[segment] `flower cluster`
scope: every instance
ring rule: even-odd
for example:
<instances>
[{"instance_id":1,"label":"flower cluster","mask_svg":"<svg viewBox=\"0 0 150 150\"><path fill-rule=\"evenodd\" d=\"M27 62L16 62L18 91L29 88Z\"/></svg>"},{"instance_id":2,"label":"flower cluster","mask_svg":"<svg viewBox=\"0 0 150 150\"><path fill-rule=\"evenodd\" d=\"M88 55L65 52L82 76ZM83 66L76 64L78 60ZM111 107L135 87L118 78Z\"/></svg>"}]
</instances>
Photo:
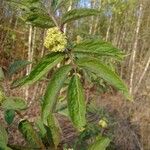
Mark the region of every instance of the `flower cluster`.
<instances>
[{"instance_id":1,"label":"flower cluster","mask_svg":"<svg viewBox=\"0 0 150 150\"><path fill-rule=\"evenodd\" d=\"M62 50L63 52L67 44L67 39L65 35L65 34L62 33L58 27L54 27L49 29L48 28L44 42L44 46L48 49L55 52L60 51L62 52Z\"/></svg>"},{"instance_id":2,"label":"flower cluster","mask_svg":"<svg viewBox=\"0 0 150 150\"><path fill-rule=\"evenodd\" d=\"M100 120L98 124L103 128L107 128L108 126L107 120L104 118Z\"/></svg>"}]
</instances>

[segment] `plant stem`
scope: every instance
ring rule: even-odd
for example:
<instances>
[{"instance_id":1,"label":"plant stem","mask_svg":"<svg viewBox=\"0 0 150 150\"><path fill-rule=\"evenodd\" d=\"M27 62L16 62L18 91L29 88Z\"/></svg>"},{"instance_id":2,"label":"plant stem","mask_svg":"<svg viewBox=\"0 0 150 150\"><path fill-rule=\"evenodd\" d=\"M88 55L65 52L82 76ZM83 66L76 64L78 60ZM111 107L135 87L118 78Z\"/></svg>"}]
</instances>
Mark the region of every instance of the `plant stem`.
<instances>
[{"instance_id":1,"label":"plant stem","mask_svg":"<svg viewBox=\"0 0 150 150\"><path fill-rule=\"evenodd\" d=\"M71 53L69 53L69 50L67 50L65 51L71 61L71 63L75 73L77 73L77 68L76 70L77 67L75 63L74 64L74 59ZM58 28L59 28L61 32L63 32L59 26L55 18L51 13L50 11L49 13L48 13L50 17Z\"/></svg>"}]
</instances>

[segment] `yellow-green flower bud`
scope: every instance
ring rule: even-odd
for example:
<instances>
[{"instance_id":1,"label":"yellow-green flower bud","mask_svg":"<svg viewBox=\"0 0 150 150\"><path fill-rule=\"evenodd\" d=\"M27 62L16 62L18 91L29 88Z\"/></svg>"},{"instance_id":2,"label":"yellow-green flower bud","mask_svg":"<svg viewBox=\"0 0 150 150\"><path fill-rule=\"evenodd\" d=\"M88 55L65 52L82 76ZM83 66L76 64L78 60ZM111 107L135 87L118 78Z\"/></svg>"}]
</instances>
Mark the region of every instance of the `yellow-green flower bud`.
<instances>
[{"instance_id":1,"label":"yellow-green flower bud","mask_svg":"<svg viewBox=\"0 0 150 150\"><path fill-rule=\"evenodd\" d=\"M105 119L101 119L98 124L103 128L107 128L108 126L108 124L106 120Z\"/></svg>"},{"instance_id":2,"label":"yellow-green flower bud","mask_svg":"<svg viewBox=\"0 0 150 150\"><path fill-rule=\"evenodd\" d=\"M44 42L44 46L48 49L55 52L59 52L57 51L63 52L67 44L67 39L65 35L65 34L62 33L58 27L54 27L49 29L48 28Z\"/></svg>"}]
</instances>

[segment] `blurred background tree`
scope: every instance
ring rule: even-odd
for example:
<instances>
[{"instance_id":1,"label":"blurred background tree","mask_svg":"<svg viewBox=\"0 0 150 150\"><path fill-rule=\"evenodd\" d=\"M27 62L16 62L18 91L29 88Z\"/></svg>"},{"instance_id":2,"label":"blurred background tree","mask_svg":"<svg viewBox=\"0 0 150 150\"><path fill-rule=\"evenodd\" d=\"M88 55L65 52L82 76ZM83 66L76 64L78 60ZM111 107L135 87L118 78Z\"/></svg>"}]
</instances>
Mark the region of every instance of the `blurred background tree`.
<instances>
[{"instance_id":1,"label":"blurred background tree","mask_svg":"<svg viewBox=\"0 0 150 150\"><path fill-rule=\"evenodd\" d=\"M139 124L141 131L139 131L141 145L146 149L150 148L150 146L143 136L148 136L146 128L149 128L147 119L150 114L148 107L150 103L148 100L150 97L150 47L150 0L63 0L61 8L55 12L56 19L64 12L76 8L96 8L101 12L98 16L94 16L76 21L77 22L65 24L65 32L74 41L76 41L78 37L81 41L84 38L99 38L112 43L115 46L123 50L126 55L124 61L119 64L111 60L105 60L106 63L115 64L115 68L130 87L130 91L133 95L135 100L135 104L123 104L129 108L128 116L133 124ZM40 27L35 27L30 24L25 24L24 19L21 14L22 12L16 8L15 11L13 6L8 4L6 0L0 0L0 66L3 68L4 72L10 72L10 65L21 60L25 60L33 63L26 66L22 71L11 76L7 84L13 79L29 73L37 60L47 53L47 51L43 45L43 39L44 39L46 30ZM30 93L30 88L22 89L16 94L20 94L32 103L37 96L38 98L37 92L42 93L45 86L45 82L41 82L33 86L33 94ZM41 2L45 5L45 9L49 10L52 0L42 0ZM110 97L116 94L109 86L107 92ZM92 88L87 89L87 96L93 93ZM105 87L105 83L96 80L95 82L100 82L101 87ZM53 1L52 5L55 5L55 1ZM48 76L52 76L50 72ZM142 112L142 114L138 114Z\"/></svg>"}]
</instances>

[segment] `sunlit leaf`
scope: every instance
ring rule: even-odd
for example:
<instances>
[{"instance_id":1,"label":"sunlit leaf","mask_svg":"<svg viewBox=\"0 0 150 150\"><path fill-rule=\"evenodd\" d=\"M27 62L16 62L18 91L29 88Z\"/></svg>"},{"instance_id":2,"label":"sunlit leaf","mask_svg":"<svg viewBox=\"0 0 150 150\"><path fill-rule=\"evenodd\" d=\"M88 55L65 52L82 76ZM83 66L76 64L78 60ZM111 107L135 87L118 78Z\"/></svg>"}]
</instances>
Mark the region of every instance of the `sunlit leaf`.
<instances>
[{"instance_id":1,"label":"sunlit leaf","mask_svg":"<svg viewBox=\"0 0 150 150\"><path fill-rule=\"evenodd\" d=\"M17 81L13 82L12 87L14 87L21 86L27 84L31 84L37 81L43 76L52 68L56 65L63 60L64 56L62 53L58 53L54 52L56 53L51 53L42 58L39 62L33 69L29 75L22 78L23 79L15 80Z\"/></svg>"},{"instance_id":2,"label":"sunlit leaf","mask_svg":"<svg viewBox=\"0 0 150 150\"><path fill-rule=\"evenodd\" d=\"M61 7L64 6L66 6L69 1L67 0L52 0L52 7L54 10L55 11Z\"/></svg>"},{"instance_id":3,"label":"sunlit leaf","mask_svg":"<svg viewBox=\"0 0 150 150\"><path fill-rule=\"evenodd\" d=\"M43 148L44 146L41 140L36 133L36 132L33 128L30 122L26 120L24 120L20 122L18 127L20 132L21 132L23 136L27 141L33 148L34 149L39 148Z\"/></svg>"},{"instance_id":4,"label":"sunlit leaf","mask_svg":"<svg viewBox=\"0 0 150 150\"><path fill-rule=\"evenodd\" d=\"M98 76L102 78L110 84L117 88L120 91L125 95L127 99L131 99L131 95L130 97L128 89L126 85L120 77L113 71L107 66L99 61L100 60L95 59L85 58L78 61L79 66L83 67L85 69L94 73Z\"/></svg>"},{"instance_id":5,"label":"sunlit leaf","mask_svg":"<svg viewBox=\"0 0 150 150\"><path fill-rule=\"evenodd\" d=\"M71 80L69 84L68 91L68 108L70 117L74 125L77 129L81 131L82 130L83 130L86 123L86 117L85 119L86 109L85 99L84 95L82 85L81 85L79 77L76 75L74 75Z\"/></svg>"},{"instance_id":6,"label":"sunlit leaf","mask_svg":"<svg viewBox=\"0 0 150 150\"><path fill-rule=\"evenodd\" d=\"M9 3L18 9L22 12L20 18L24 20L24 21L33 25L34 26L44 28L49 28L55 26L54 22L53 21L49 16L47 12L45 10L44 6L40 0L19 0L21 1L15 0L7 0Z\"/></svg>"},{"instance_id":7,"label":"sunlit leaf","mask_svg":"<svg viewBox=\"0 0 150 150\"><path fill-rule=\"evenodd\" d=\"M53 111L56 104L58 95L60 90L61 89L66 78L68 74L71 69L71 66L69 65L65 65L67 66L64 66L60 68L55 72L48 85L46 92L44 96L44 99L42 107L42 118L45 124L47 122L47 118L49 114Z\"/></svg>"},{"instance_id":8,"label":"sunlit leaf","mask_svg":"<svg viewBox=\"0 0 150 150\"><path fill-rule=\"evenodd\" d=\"M119 60L123 58L123 54L122 51L116 48L111 44L107 42L99 40L88 40L84 41L80 43L75 45L73 49L74 52L78 54L86 56L85 55L89 56L87 55L102 56L110 56L114 58L119 59Z\"/></svg>"},{"instance_id":9,"label":"sunlit leaf","mask_svg":"<svg viewBox=\"0 0 150 150\"><path fill-rule=\"evenodd\" d=\"M107 150L105 149L109 146L110 142L110 139L106 137L98 137L98 139L91 145L90 146L88 150Z\"/></svg>"},{"instance_id":10,"label":"sunlit leaf","mask_svg":"<svg viewBox=\"0 0 150 150\"><path fill-rule=\"evenodd\" d=\"M3 146L7 145L8 141L8 136L6 131L4 127L0 124L0 145L5 145Z\"/></svg>"},{"instance_id":11,"label":"sunlit leaf","mask_svg":"<svg viewBox=\"0 0 150 150\"><path fill-rule=\"evenodd\" d=\"M50 114L48 117L47 123L48 121L48 127L49 127L51 131L52 137L55 147L56 149L59 144L61 139L61 137L60 128L57 119L56 121L56 116L55 118L54 114Z\"/></svg>"},{"instance_id":12,"label":"sunlit leaf","mask_svg":"<svg viewBox=\"0 0 150 150\"><path fill-rule=\"evenodd\" d=\"M79 19L85 17L90 16L97 15L101 14L99 13L101 12L95 9L81 8L79 9L74 9L69 11L65 14L63 15L62 20L62 24L64 24L71 21Z\"/></svg>"},{"instance_id":13,"label":"sunlit leaf","mask_svg":"<svg viewBox=\"0 0 150 150\"><path fill-rule=\"evenodd\" d=\"M2 106L4 109L11 110L23 110L27 108L27 103L24 101L25 100L19 97L7 97L6 100L3 101Z\"/></svg>"},{"instance_id":14,"label":"sunlit leaf","mask_svg":"<svg viewBox=\"0 0 150 150\"><path fill-rule=\"evenodd\" d=\"M25 22L29 22L30 23L34 26L43 28L47 28L54 27L55 25L51 18L50 19L49 15L45 14L45 13L38 10L38 9L36 10L35 10L24 15L23 17L25 20Z\"/></svg>"},{"instance_id":15,"label":"sunlit leaf","mask_svg":"<svg viewBox=\"0 0 150 150\"><path fill-rule=\"evenodd\" d=\"M44 138L46 135L46 130L41 118L38 118L36 122L36 125L39 131L39 134L41 138Z\"/></svg>"}]
</instances>

